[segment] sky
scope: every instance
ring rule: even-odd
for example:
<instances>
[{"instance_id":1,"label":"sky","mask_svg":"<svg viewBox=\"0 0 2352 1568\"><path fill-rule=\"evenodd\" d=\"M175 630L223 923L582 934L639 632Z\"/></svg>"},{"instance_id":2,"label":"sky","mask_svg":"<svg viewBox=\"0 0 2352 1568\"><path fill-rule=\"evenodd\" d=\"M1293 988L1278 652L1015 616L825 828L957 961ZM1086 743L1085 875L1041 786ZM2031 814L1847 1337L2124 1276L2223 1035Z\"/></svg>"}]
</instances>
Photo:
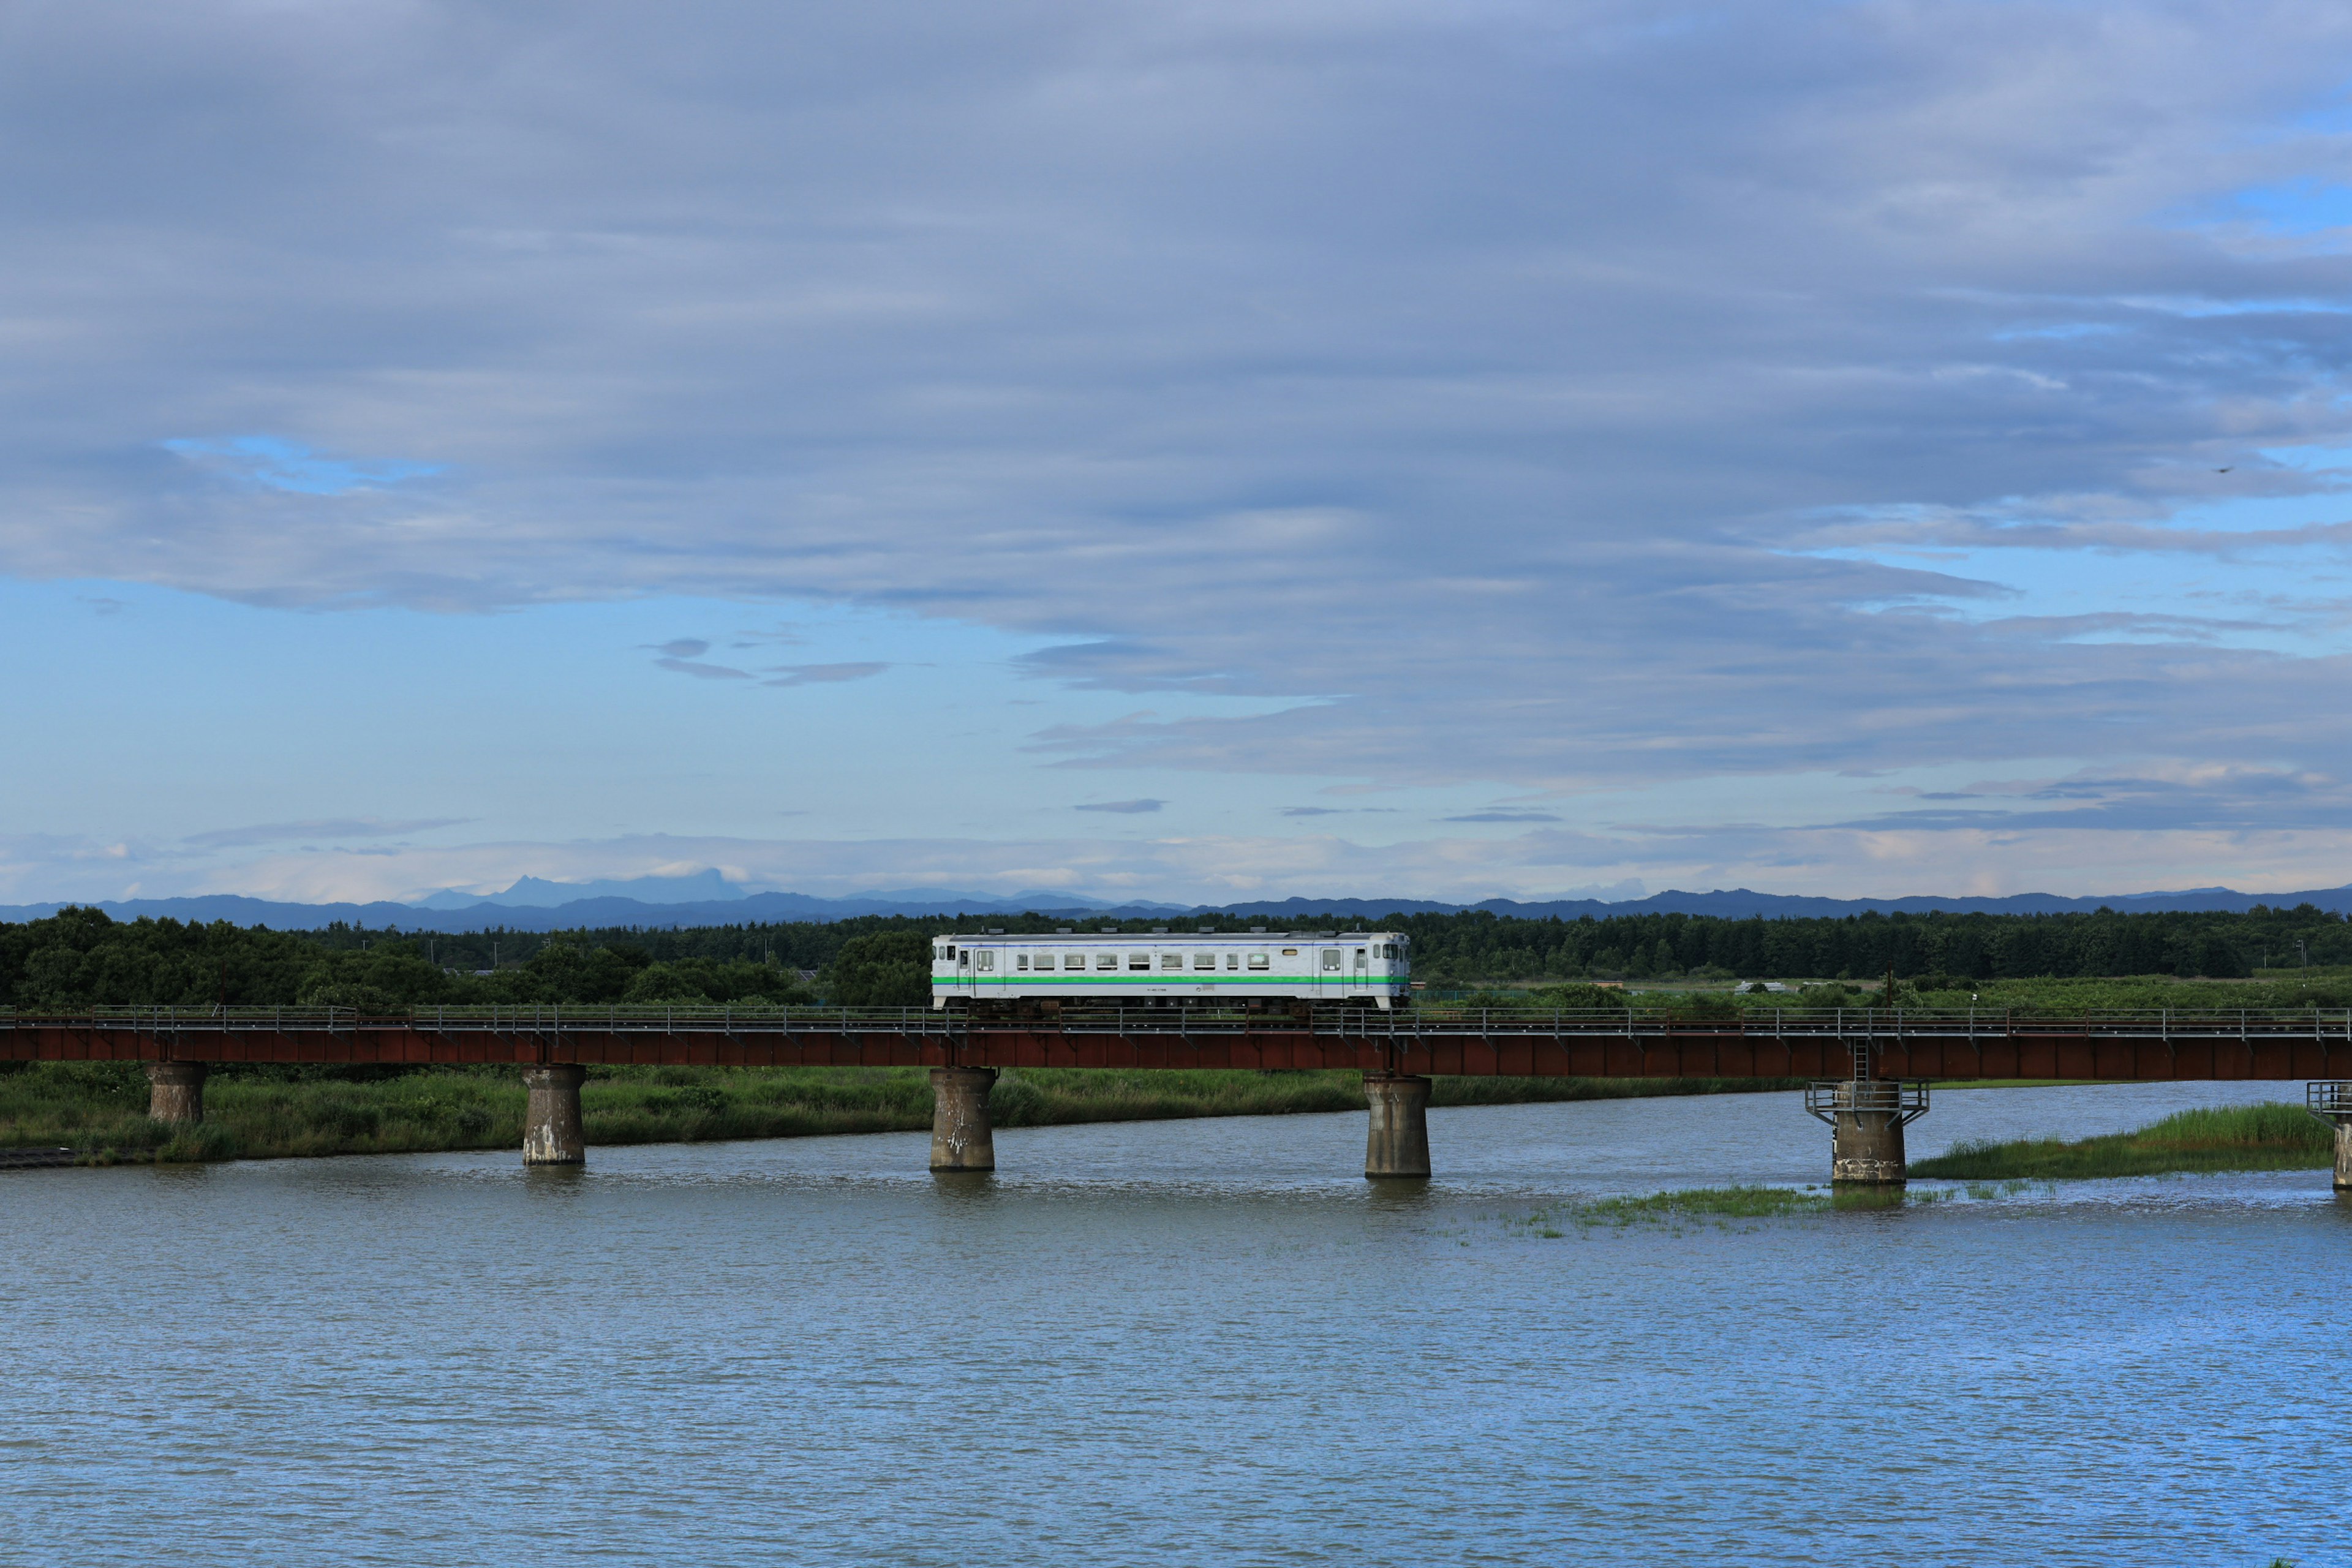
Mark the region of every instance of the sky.
<instances>
[{"instance_id":1,"label":"sky","mask_svg":"<svg viewBox=\"0 0 2352 1568\"><path fill-rule=\"evenodd\" d=\"M717 870L744 889L1045 890L1118 899L1622 897L1674 887L1872 896L2352 883L2352 10L2321 4L1999 0L1677 5L1382 0L628 5L360 0L29 1L0 11L0 902L234 892L320 901Z\"/></svg>"}]
</instances>

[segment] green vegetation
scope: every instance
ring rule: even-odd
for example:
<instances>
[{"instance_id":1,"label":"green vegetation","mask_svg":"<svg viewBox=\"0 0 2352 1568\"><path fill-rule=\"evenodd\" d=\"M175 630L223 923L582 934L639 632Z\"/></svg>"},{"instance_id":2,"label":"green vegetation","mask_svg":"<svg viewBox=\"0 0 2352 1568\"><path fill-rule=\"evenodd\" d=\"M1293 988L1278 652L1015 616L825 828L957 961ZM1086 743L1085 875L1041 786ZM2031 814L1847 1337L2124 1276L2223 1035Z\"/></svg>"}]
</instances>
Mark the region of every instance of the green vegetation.
<instances>
[{"instance_id":1,"label":"green vegetation","mask_svg":"<svg viewBox=\"0 0 2352 1568\"><path fill-rule=\"evenodd\" d=\"M1746 1005L1858 1005L1890 965L1903 984L1895 999L1928 1005L2142 1006L2169 980L2255 981L2156 1001L2155 1005L2352 1005L2352 921L2307 906L2237 914L1889 915L1740 921L1665 914L1523 921L1488 914L1393 915L1370 922L1412 937L1415 978L1434 993L1496 984L1525 1003L1527 986L1565 987L1549 1005L1621 1005L1630 994L1572 981L1685 982L1691 1004L1737 980L1832 977L1842 984L1739 999ZM609 1003L921 1005L928 1001L928 937L941 931L1053 931L1066 917L880 918L678 929L622 928L539 933L502 931L442 935L349 927L293 933L164 921L114 921L99 910L71 910L47 920L0 927L0 1006L62 1009L100 1005L341 1005L380 1015L419 1005ZM1245 916L1164 921L1173 931L1248 928ZM1300 928L1360 926L1369 922L1299 917ZM1087 928L1148 932L1150 922L1089 922Z\"/></svg>"},{"instance_id":2,"label":"green vegetation","mask_svg":"<svg viewBox=\"0 0 2352 1568\"><path fill-rule=\"evenodd\" d=\"M931 944L929 933L917 929L872 932L845 941L826 972L828 1000L838 1005L853 1007L928 1005L931 999Z\"/></svg>"},{"instance_id":3,"label":"green vegetation","mask_svg":"<svg viewBox=\"0 0 2352 1568\"><path fill-rule=\"evenodd\" d=\"M192 1126L148 1120L149 1085L140 1063L95 1062L31 1064L0 1075L0 1146L70 1147L90 1163L152 1160L165 1163L351 1152L394 1152L520 1145L525 1095L516 1073L465 1069L403 1074L365 1081L311 1068L217 1069L206 1089L206 1121Z\"/></svg>"},{"instance_id":4,"label":"green vegetation","mask_svg":"<svg viewBox=\"0 0 2352 1568\"><path fill-rule=\"evenodd\" d=\"M2179 979L2161 974L2084 978L2044 977L1967 983L1937 976L1898 981L1892 1000L1895 1005L2049 1016L2077 1016L2089 1012L2122 1011L2341 1008L2352 1005L2352 973L2316 971L2251 980ZM1735 1001L1748 1007L1875 1006L1887 1005L1880 988L1830 981L1778 994L1739 995Z\"/></svg>"},{"instance_id":5,"label":"green vegetation","mask_svg":"<svg viewBox=\"0 0 2352 1568\"><path fill-rule=\"evenodd\" d=\"M1898 978L1941 977L1940 990L1961 990L1986 980L2124 975L2242 978L2270 967L2352 965L2352 927L2344 917L2306 906L2245 913L1873 914L1822 919L1732 920L1669 914L1530 921L1473 914L1391 917L1376 924L1406 931L1412 939L1415 977L1435 989L1488 982L1524 984L1579 978L1726 980L1814 976L1876 979L1892 964Z\"/></svg>"},{"instance_id":6,"label":"green vegetation","mask_svg":"<svg viewBox=\"0 0 2352 1568\"><path fill-rule=\"evenodd\" d=\"M758 1005L815 1000L789 969L740 957L655 953L638 945L539 940L525 960L478 975L447 961L454 939L360 934L341 926L309 934L164 921L113 921L100 910L74 910L47 920L0 927L0 1005L25 1010L66 1010L98 1005L181 1005L341 1006L373 1016L394 1016L419 1006L538 1003ZM496 937L485 937L483 958L499 950Z\"/></svg>"},{"instance_id":7,"label":"green vegetation","mask_svg":"<svg viewBox=\"0 0 2352 1568\"><path fill-rule=\"evenodd\" d=\"M1941 1201L1943 1193L1905 1193L1900 1190L1841 1192L1756 1185L1736 1185L1583 1200L1507 1218L1504 1224L1540 1238L1559 1238L1570 1233L1560 1226L1622 1228L1639 1224L1677 1225L1690 1222L1772 1218L1842 1210L1877 1210Z\"/></svg>"},{"instance_id":8,"label":"green vegetation","mask_svg":"<svg viewBox=\"0 0 2352 1568\"><path fill-rule=\"evenodd\" d=\"M1914 1177L1982 1181L2131 1176L2188 1172L2294 1170L2329 1167L2333 1158L2333 1131L2296 1105L2269 1104L2180 1111L2135 1131L2068 1142L2056 1140L1964 1142L1942 1156L1910 1163Z\"/></svg>"},{"instance_id":9,"label":"green vegetation","mask_svg":"<svg viewBox=\"0 0 2352 1568\"><path fill-rule=\"evenodd\" d=\"M1639 1221L1696 1217L1768 1217L1826 1210L1837 1200L1828 1193L1768 1186L1737 1185L1728 1187L1688 1189L1637 1196L1598 1199L1576 1205L1572 1216L1578 1223L1629 1225Z\"/></svg>"},{"instance_id":10,"label":"green vegetation","mask_svg":"<svg viewBox=\"0 0 2352 1568\"><path fill-rule=\"evenodd\" d=\"M526 1094L512 1068L405 1069L257 1067L215 1068L205 1089L205 1121L191 1128L149 1121L147 1079L137 1063L48 1063L0 1069L0 1147L72 1147L90 1162L182 1161L519 1147ZM588 1142L604 1145L929 1129L932 1092L921 1068L591 1068L581 1095ZM1194 1117L1364 1110L1360 1076L1353 1072L1154 1071L1024 1069L1003 1073L991 1096L992 1119L1001 1128ZM1443 1106L1518 1103L1789 1088L1774 1080L1605 1080L1571 1079L1438 1078L1432 1102Z\"/></svg>"}]
</instances>

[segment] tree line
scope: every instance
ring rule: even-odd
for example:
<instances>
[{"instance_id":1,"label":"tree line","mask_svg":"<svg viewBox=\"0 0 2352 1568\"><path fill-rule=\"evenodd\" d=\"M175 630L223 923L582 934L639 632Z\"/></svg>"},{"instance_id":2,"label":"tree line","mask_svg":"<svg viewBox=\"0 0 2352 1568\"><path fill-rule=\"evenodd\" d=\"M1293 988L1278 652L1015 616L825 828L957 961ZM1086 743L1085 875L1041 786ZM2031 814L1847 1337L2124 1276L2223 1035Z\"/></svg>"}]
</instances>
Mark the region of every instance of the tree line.
<instances>
[{"instance_id":1,"label":"tree line","mask_svg":"<svg viewBox=\"0 0 2352 1568\"><path fill-rule=\"evenodd\" d=\"M0 1005L26 1010L135 1005L341 1006L385 1015L421 1006L503 1004L681 1004L919 1005L929 1002L929 943L938 932L1049 933L1070 927L1045 916L994 916L913 920L898 917L671 929L615 928L543 933L499 931L446 935L334 925L308 932L146 919L123 923L97 910L69 909L49 919L0 926ZM2164 974L2237 979L2263 967L2352 964L2352 922L2305 905L2243 913L1873 914L1826 918L1734 920L1666 913L1526 921L1484 913L1392 915L1368 927L1402 931L1411 939L1414 977L1433 987L1574 980L1880 976L1973 980ZM1251 929L1245 917L1210 915L1192 920L1090 921L1081 929L1137 933Z\"/></svg>"}]
</instances>

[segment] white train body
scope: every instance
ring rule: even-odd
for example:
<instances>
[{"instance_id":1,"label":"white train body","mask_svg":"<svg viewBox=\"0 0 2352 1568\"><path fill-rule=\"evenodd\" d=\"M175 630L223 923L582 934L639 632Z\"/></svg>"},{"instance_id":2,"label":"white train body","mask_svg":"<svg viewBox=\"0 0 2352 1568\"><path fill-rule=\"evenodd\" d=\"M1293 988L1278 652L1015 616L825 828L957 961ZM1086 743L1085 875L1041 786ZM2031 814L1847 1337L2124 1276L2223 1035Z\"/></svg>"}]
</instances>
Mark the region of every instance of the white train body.
<instances>
[{"instance_id":1,"label":"white train body","mask_svg":"<svg viewBox=\"0 0 2352 1568\"><path fill-rule=\"evenodd\" d=\"M1409 994L1408 939L1399 932L1360 932L1087 934L1066 932L1051 935L939 935L933 941L932 995L935 1010L954 1002L1072 1000L1092 1004L1159 1001L1205 1002L1287 1000L1390 1007Z\"/></svg>"}]
</instances>

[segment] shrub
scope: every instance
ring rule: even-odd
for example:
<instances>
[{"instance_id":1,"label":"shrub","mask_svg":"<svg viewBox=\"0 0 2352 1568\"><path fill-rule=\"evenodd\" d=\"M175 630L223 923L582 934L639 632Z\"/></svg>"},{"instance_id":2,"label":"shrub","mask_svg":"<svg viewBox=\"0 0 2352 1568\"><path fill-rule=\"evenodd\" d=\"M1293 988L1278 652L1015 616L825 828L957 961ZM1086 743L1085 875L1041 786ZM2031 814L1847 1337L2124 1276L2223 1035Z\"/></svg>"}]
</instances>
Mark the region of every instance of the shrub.
<instances>
[{"instance_id":1,"label":"shrub","mask_svg":"<svg viewBox=\"0 0 2352 1568\"><path fill-rule=\"evenodd\" d=\"M837 1005L858 1007L928 1006L931 1000L930 974L932 937L919 930L876 932L846 942L820 983L829 1001Z\"/></svg>"}]
</instances>

